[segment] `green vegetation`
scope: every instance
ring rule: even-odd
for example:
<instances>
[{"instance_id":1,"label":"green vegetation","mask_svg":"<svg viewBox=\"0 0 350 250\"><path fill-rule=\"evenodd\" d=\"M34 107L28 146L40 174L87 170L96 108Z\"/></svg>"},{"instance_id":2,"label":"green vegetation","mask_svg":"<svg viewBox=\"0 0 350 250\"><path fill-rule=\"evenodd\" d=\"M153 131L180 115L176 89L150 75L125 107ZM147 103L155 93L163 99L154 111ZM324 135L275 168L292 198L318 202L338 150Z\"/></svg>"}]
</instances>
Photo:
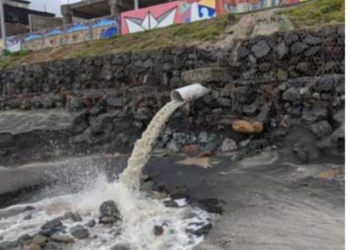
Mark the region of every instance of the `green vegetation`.
<instances>
[{"instance_id":1,"label":"green vegetation","mask_svg":"<svg viewBox=\"0 0 350 250\"><path fill-rule=\"evenodd\" d=\"M297 27L306 27L304 26L312 27L321 26L326 24L339 23L345 23L345 0L317 0L312 2L283 11L282 12L288 16Z\"/></svg>"}]
</instances>

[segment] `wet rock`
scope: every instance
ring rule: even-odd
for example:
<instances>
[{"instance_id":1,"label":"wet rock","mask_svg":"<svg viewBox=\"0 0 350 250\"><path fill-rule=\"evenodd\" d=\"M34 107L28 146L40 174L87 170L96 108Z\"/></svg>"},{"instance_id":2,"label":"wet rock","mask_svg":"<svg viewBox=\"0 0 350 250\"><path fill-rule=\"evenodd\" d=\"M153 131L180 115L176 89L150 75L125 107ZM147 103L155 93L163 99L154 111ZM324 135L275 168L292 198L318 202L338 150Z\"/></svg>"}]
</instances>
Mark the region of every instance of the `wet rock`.
<instances>
[{"instance_id":1,"label":"wet rock","mask_svg":"<svg viewBox=\"0 0 350 250\"><path fill-rule=\"evenodd\" d=\"M140 191L145 192L151 192L153 189L154 183L152 181L148 181L144 183L140 186Z\"/></svg>"},{"instance_id":2,"label":"wet rock","mask_svg":"<svg viewBox=\"0 0 350 250\"><path fill-rule=\"evenodd\" d=\"M201 228L194 231L194 234L199 235L207 235L210 231L212 228L212 224L208 224L203 227L201 227Z\"/></svg>"},{"instance_id":3,"label":"wet rock","mask_svg":"<svg viewBox=\"0 0 350 250\"><path fill-rule=\"evenodd\" d=\"M251 121L241 120L235 120L232 124L233 130L240 133L247 134L261 133L263 130L263 124L260 122Z\"/></svg>"},{"instance_id":4,"label":"wet rock","mask_svg":"<svg viewBox=\"0 0 350 250\"><path fill-rule=\"evenodd\" d=\"M41 247L44 247L46 244L48 240L48 238L44 236L40 235L37 235L33 238L32 243L33 243Z\"/></svg>"},{"instance_id":5,"label":"wet rock","mask_svg":"<svg viewBox=\"0 0 350 250\"><path fill-rule=\"evenodd\" d=\"M41 227L40 234L44 236L49 237L55 233L64 229L64 225L62 224L61 220L57 219L54 219L46 223Z\"/></svg>"},{"instance_id":6,"label":"wet rock","mask_svg":"<svg viewBox=\"0 0 350 250\"><path fill-rule=\"evenodd\" d=\"M331 125L330 125L328 121L321 121L312 125L311 124L311 129L314 134L319 138L322 138L331 134L333 130Z\"/></svg>"},{"instance_id":7,"label":"wet rock","mask_svg":"<svg viewBox=\"0 0 350 250\"><path fill-rule=\"evenodd\" d=\"M301 54L302 52L309 48L309 46L305 44L300 42L298 42L294 43L291 47L291 53L293 56Z\"/></svg>"},{"instance_id":8,"label":"wet rock","mask_svg":"<svg viewBox=\"0 0 350 250\"><path fill-rule=\"evenodd\" d=\"M72 238L68 236L62 235L55 234L57 235L55 235L51 236L51 240L55 241L56 242L66 243L67 244L73 243L76 241Z\"/></svg>"},{"instance_id":9,"label":"wet rock","mask_svg":"<svg viewBox=\"0 0 350 250\"><path fill-rule=\"evenodd\" d=\"M26 215L23 219L24 220L31 220L32 218L32 214L30 214Z\"/></svg>"},{"instance_id":10,"label":"wet rock","mask_svg":"<svg viewBox=\"0 0 350 250\"><path fill-rule=\"evenodd\" d=\"M2 241L4 242L0 242L0 250L11 250L16 248L17 246L16 242L6 241Z\"/></svg>"},{"instance_id":11,"label":"wet rock","mask_svg":"<svg viewBox=\"0 0 350 250\"><path fill-rule=\"evenodd\" d=\"M20 246L24 245L28 245L26 244L32 240L32 237L30 235L26 234L25 234L21 236L17 239L17 245L22 245Z\"/></svg>"},{"instance_id":12,"label":"wet rock","mask_svg":"<svg viewBox=\"0 0 350 250\"><path fill-rule=\"evenodd\" d=\"M297 88L291 87L293 88L290 88L284 92L282 96L283 100L293 102L297 102L301 100L301 96L300 92Z\"/></svg>"},{"instance_id":13,"label":"wet rock","mask_svg":"<svg viewBox=\"0 0 350 250\"><path fill-rule=\"evenodd\" d=\"M96 225L96 221L93 219L89 221L86 225L87 227L92 228Z\"/></svg>"},{"instance_id":14,"label":"wet rock","mask_svg":"<svg viewBox=\"0 0 350 250\"><path fill-rule=\"evenodd\" d=\"M162 227L163 226L159 226L158 225L154 226L153 232L155 236L161 236L162 235L164 231Z\"/></svg>"},{"instance_id":15,"label":"wet rock","mask_svg":"<svg viewBox=\"0 0 350 250\"><path fill-rule=\"evenodd\" d=\"M180 144L174 139L172 139L168 144L167 142L166 148L172 152L176 153L180 151L181 149L181 144Z\"/></svg>"},{"instance_id":16,"label":"wet rock","mask_svg":"<svg viewBox=\"0 0 350 250\"><path fill-rule=\"evenodd\" d=\"M266 41L259 41L257 44L252 47L252 50L256 58L261 58L269 54L269 53L271 49L269 45L268 45Z\"/></svg>"},{"instance_id":17,"label":"wet rock","mask_svg":"<svg viewBox=\"0 0 350 250\"><path fill-rule=\"evenodd\" d=\"M48 242L45 247L44 250L63 250L67 249L66 243L52 242Z\"/></svg>"},{"instance_id":18,"label":"wet rock","mask_svg":"<svg viewBox=\"0 0 350 250\"><path fill-rule=\"evenodd\" d=\"M124 244L118 244L114 246L110 249L113 250L130 250L130 247L128 245Z\"/></svg>"},{"instance_id":19,"label":"wet rock","mask_svg":"<svg viewBox=\"0 0 350 250\"><path fill-rule=\"evenodd\" d=\"M177 203L175 201L171 200L167 200L163 202L164 206L167 207L173 207L174 208L179 207Z\"/></svg>"},{"instance_id":20,"label":"wet rock","mask_svg":"<svg viewBox=\"0 0 350 250\"><path fill-rule=\"evenodd\" d=\"M72 227L70 230L71 235L76 238L79 239L84 239L88 238L89 234L89 233L88 229L87 229L80 225L79 225Z\"/></svg>"},{"instance_id":21,"label":"wet rock","mask_svg":"<svg viewBox=\"0 0 350 250\"><path fill-rule=\"evenodd\" d=\"M82 221L82 217L77 213L69 212L65 212L64 216L62 217L65 219L70 219L75 222L77 222Z\"/></svg>"},{"instance_id":22,"label":"wet rock","mask_svg":"<svg viewBox=\"0 0 350 250\"><path fill-rule=\"evenodd\" d=\"M100 207L100 214L99 223L102 224L112 224L119 220L120 220L120 213L114 201L110 200L111 201L105 201Z\"/></svg>"},{"instance_id":23,"label":"wet rock","mask_svg":"<svg viewBox=\"0 0 350 250\"><path fill-rule=\"evenodd\" d=\"M221 146L220 147L220 151L225 152L233 151L237 149L237 145L235 141L233 139L227 138L223 141L223 142Z\"/></svg>"}]
</instances>

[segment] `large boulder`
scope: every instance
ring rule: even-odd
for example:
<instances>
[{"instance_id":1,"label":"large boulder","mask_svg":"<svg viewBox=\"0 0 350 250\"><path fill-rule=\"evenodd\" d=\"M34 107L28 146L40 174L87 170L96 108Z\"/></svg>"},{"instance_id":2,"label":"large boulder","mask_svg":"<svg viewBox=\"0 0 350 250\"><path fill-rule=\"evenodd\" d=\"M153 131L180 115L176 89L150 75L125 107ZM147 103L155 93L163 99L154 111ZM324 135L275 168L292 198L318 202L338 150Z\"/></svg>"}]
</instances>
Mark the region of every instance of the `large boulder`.
<instances>
[{"instance_id":1,"label":"large boulder","mask_svg":"<svg viewBox=\"0 0 350 250\"><path fill-rule=\"evenodd\" d=\"M198 68L200 69L196 69L188 71L182 73L181 76L184 81L189 84L196 83L203 83L201 84L210 83L221 83L228 82L232 80L232 76L229 74L229 70L225 68Z\"/></svg>"}]
</instances>

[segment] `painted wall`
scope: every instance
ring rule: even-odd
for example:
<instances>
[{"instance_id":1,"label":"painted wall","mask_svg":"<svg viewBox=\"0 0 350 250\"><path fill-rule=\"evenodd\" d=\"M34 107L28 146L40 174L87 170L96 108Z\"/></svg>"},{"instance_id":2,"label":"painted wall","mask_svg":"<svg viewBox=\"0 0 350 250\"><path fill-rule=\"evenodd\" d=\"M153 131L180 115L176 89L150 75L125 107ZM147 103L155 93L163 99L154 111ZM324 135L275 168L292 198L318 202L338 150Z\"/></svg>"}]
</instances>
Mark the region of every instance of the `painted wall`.
<instances>
[{"instance_id":1,"label":"painted wall","mask_svg":"<svg viewBox=\"0 0 350 250\"><path fill-rule=\"evenodd\" d=\"M144 31L169 26L177 23L181 23L180 5L181 1L177 1L153 6L152 7L135 10L124 12L121 15L122 34L126 34Z\"/></svg>"},{"instance_id":2,"label":"painted wall","mask_svg":"<svg viewBox=\"0 0 350 250\"><path fill-rule=\"evenodd\" d=\"M10 51L17 51L22 49L29 50L37 50L88 41L109 38L116 35L134 33L169 26L174 24L187 23L214 18L219 15L231 13L240 13L292 4L297 4L309 0L182 0L167 3L146 8L124 12L117 16L110 16L84 21L79 21L67 26L62 26L17 36L7 38L7 44Z\"/></svg>"}]
</instances>

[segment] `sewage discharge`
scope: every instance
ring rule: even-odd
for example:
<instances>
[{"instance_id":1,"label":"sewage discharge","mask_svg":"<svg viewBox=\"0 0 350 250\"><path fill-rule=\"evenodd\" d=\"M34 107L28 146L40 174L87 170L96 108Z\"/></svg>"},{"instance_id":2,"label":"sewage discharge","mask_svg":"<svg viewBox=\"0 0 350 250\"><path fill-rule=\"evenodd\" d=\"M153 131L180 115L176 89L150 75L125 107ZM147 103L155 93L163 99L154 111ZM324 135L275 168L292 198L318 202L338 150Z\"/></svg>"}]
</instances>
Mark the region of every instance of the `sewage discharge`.
<instances>
[{"instance_id":1,"label":"sewage discharge","mask_svg":"<svg viewBox=\"0 0 350 250\"><path fill-rule=\"evenodd\" d=\"M140 139L136 143L127 167L121 175L119 181L110 183L104 174L100 174L93 179L86 180L89 185L77 193L54 197L50 196L38 202L13 206L0 211L0 247L1 241L16 242L19 236L27 234L32 235L38 234L42 225L56 218L62 217L65 212L78 212L82 218L80 222L68 220L61 220L66 230L58 233L60 235L71 237L70 231L78 225L88 228L89 236L82 240L76 240L74 244L66 245L64 249L79 250L111 250L115 246L119 244L127 246L129 250L191 250L203 240L204 236L191 233L215 221L215 216L195 207L190 206L183 200L174 200L179 204L178 208L165 207L163 203L167 198L161 200L152 198L147 194L139 191L142 170L149 158L150 153L159 134L174 111L179 107L187 102L197 99L211 91L199 84L193 84L186 87L174 90L171 94L171 101L164 106L154 117ZM108 226L98 223L92 227L86 226L92 221L99 222L100 206L106 200L111 200L115 202L120 213L120 221ZM162 226L163 232L161 236L155 236L154 231L155 226ZM13 214L12 210L24 212ZM34 208L27 211L28 206ZM29 216L31 218L27 220L23 219ZM7 217L3 214L12 214Z\"/></svg>"},{"instance_id":2,"label":"sewage discharge","mask_svg":"<svg viewBox=\"0 0 350 250\"><path fill-rule=\"evenodd\" d=\"M128 165L124 172L121 175L121 182L129 188L138 190L140 186L140 182L142 174L142 170L148 161L150 153L159 135L172 114L178 108L185 103L199 98L211 91L199 84L193 84L188 86L172 91L171 96L171 101L166 104L154 117L142 135L141 139L136 142L131 156L128 161Z\"/></svg>"}]
</instances>

